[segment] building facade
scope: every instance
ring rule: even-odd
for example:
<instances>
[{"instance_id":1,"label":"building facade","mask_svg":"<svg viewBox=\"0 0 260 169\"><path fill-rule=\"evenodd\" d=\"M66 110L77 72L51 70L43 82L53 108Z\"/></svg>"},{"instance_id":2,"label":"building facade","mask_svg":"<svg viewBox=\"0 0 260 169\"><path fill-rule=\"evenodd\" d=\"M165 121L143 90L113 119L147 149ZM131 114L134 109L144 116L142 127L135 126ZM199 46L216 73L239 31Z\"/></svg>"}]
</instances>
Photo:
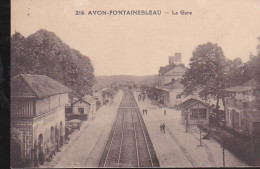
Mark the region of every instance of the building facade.
<instances>
[{"instance_id":1,"label":"building facade","mask_svg":"<svg viewBox=\"0 0 260 169\"><path fill-rule=\"evenodd\" d=\"M97 108L96 104L97 100L93 98L92 97L92 96L87 95L81 98L75 97L72 99L74 100L71 105L72 109L72 114L84 115L86 116L85 120L92 118L95 115Z\"/></svg>"},{"instance_id":2,"label":"building facade","mask_svg":"<svg viewBox=\"0 0 260 169\"><path fill-rule=\"evenodd\" d=\"M250 135L254 132L258 132L259 134L260 128L260 105L258 104L257 103L256 98L254 95L254 90L256 90L256 83L254 80L250 80L238 86L234 86L223 90L226 92L227 97L225 97L225 108L226 122L226 126L234 130L239 133L246 135Z\"/></svg>"},{"instance_id":3,"label":"building facade","mask_svg":"<svg viewBox=\"0 0 260 169\"><path fill-rule=\"evenodd\" d=\"M178 105L181 111L181 115L182 117L181 122L182 124L195 125L203 123L204 124L209 124L209 114L210 114L212 110L210 106L207 104L201 101L196 99L191 98L187 100Z\"/></svg>"},{"instance_id":4,"label":"building facade","mask_svg":"<svg viewBox=\"0 0 260 169\"><path fill-rule=\"evenodd\" d=\"M165 67L160 67L159 71L158 82L157 82L159 86L162 86L173 81L175 81L182 78L182 77L185 72L185 68L184 64L181 63L181 53L175 53L175 56L170 56L169 59L169 65L163 66Z\"/></svg>"},{"instance_id":5,"label":"building facade","mask_svg":"<svg viewBox=\"0 0 260 169\"><path fill-rule=\"evenodd\" d=\"M65 106L68 101L68 93L72 91L65 86L54 80L44 75L21 74L16 76L11 79L11 128L15 128L19 130L21 134L21 159L33 160L37 159L41 160L40 163L44 162L45 158L49 153L54 152L61 146L63 145L63 143L65 132ZM44 158L39 158L42 156Z\"/></svg>"}]
</instances>

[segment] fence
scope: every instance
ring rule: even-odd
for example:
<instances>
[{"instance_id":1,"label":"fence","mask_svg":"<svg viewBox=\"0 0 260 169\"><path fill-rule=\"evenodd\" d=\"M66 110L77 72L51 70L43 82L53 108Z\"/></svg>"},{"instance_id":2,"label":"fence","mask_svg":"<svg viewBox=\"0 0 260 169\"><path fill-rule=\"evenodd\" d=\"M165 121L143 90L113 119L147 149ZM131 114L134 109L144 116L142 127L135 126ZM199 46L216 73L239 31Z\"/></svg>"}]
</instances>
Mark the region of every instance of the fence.
<instances>
[{"instance_id":1,"label":"fence","mask_svg":"<svg viewBox=\"0 0 260 169\"><path fill-rule=\"evenodd\" d=\"M244 138L238 137L237 135L233 135L233 134L226 131L224 127L217 130L211 129L208 125L202 124L198 125L202 130L203 131L209 133L209 137L213 138L216 141L221 144L224 144L226 149L232 153L239 159L247 164L251 166L255 166L259 164L260 162L260 148L259 148L257 143L258 143L259 138L255 137L252 136L246 139Z\"/></svg>"},{"instance_id":2,"label":"fence","mask_svg":"<svg viewBox=\"0 0 260 169\"><path fill-rule=\"evenodd\" d=\"M66 114L66 118L68 121L73 119L77 119L85 121L89 120L88 119L88 114Z\"/></svg>"}]
</instances>

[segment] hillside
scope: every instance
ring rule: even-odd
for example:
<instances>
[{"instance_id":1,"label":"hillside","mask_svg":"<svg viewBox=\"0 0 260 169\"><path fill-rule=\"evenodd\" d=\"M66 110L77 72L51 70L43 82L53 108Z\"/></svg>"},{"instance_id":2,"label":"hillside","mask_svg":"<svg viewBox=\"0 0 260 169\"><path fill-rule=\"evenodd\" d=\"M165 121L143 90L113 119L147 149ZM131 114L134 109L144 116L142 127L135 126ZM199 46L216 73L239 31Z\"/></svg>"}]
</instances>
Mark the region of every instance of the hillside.
<instances>
[{"instance_id":1,"label":"hillside","mask_svg":"<svg viewBox=\"0 0 260 169\"><path fill-rule=\"evenodd\" d=\"M138 86L142 86L140 85L145 84L151 86L153 85L155 81L157 76L155 75L140 76L126 75L114 75L110 76L96 76L97 85L107 86L113 83L120 84L120 83L127 84L136 84Z\"/></svg>"}]
</instances>

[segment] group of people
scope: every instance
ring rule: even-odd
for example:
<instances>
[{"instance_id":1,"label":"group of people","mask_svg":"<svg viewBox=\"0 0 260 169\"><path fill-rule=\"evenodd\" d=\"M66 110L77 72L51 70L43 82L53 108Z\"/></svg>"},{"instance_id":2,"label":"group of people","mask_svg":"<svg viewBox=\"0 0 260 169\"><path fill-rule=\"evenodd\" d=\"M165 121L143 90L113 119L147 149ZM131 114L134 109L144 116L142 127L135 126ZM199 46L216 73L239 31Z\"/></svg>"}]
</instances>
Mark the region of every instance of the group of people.
<instances>
[{"instance_id":1,"label":"group of people","mask_svg":"<svg viewBox=\"0 0 260 169\"><path fill-rule=\"evenodd\" d=\"M166 127L165 123L162 123L160 126L160 132L166 133L165 132L165 125Z\"/></svg>"},{"instance_id":2,"label":"group of people","mask_svg":"<svg viewBox=\"0 0 260 169\"><path fill-rule=\"evenodd\" d=\"M147 109L143 109L143 115L146 114L147 116Z\"/></svg>"},{"instance_id":3,"label":"group of people","mask_svg":"<svg viewBox=\"0 0 260 169\"><path fill-rule=\"evenodd\" d=\"M140 93L138 96L138 100L140 101L144 101L145 99L145 93Z\"/></svg>"}]
</instances>

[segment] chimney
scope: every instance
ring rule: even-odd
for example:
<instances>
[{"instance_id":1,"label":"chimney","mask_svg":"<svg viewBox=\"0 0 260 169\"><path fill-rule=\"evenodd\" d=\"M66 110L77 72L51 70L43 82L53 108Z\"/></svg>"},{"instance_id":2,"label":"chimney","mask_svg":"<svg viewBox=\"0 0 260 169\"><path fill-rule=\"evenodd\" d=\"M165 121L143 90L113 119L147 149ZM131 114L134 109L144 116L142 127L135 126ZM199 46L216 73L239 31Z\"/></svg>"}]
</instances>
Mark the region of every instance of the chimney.
<instances>
[{"instance_id":1,"label":"chimney","mask_svg":"<svg viewBox=\"0 0 260 169\"><path fill-rule=\"evenodd\" d=\"M174 64L178 65L182 63L182 58L181 53L175 53L175 55L173 56L169 56L169 66L170 64Z\"/></svg>"}]
</instances>

